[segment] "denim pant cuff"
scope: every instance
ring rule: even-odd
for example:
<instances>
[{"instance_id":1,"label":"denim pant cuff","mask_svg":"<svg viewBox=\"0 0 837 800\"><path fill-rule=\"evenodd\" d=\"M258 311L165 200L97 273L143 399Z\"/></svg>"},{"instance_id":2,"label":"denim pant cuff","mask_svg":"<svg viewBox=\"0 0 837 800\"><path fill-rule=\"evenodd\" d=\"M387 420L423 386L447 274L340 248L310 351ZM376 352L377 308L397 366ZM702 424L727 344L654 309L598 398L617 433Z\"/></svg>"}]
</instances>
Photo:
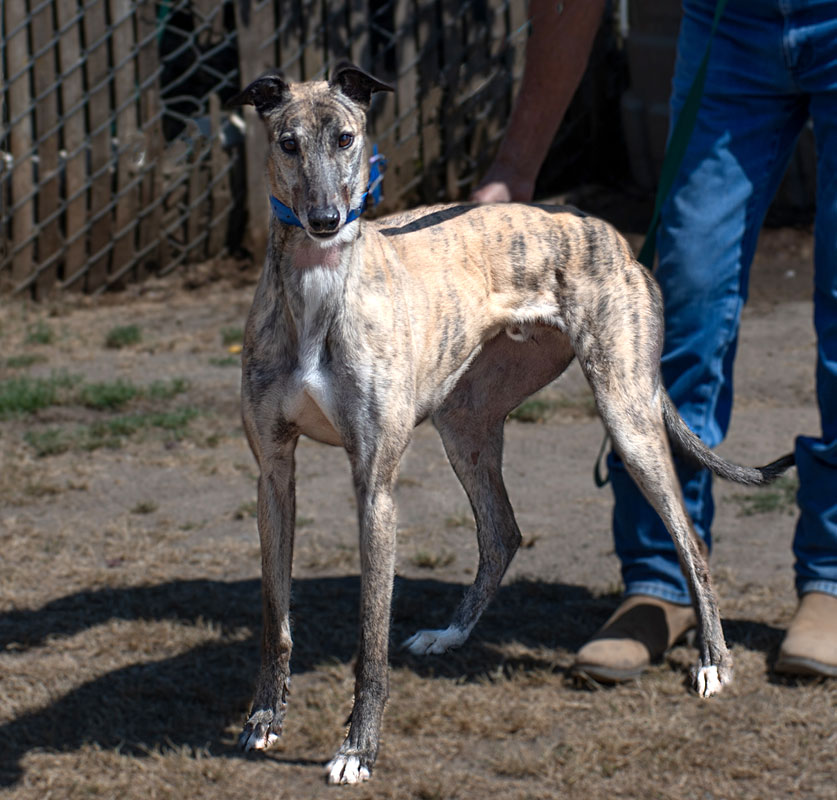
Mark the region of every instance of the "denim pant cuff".
<instances>
[{"instance_id":1,"label":"denim pant cuff","mask_svg":"<svg viewBox=\"0 0 837 800\"><path fill-rule=\"evenodd\" d=\"M654 582L636 582L627 585L624 593L625 597L636 595L647 595L672 603L680 605L691 605L691 598L688 592L681 592L671 588L663 584Z\"/></svg>"},{"instance_id":2,"label":"denim pant cuff","mask_svg":"<svg viewBox=\"0 0 837 800\"><path fill-rule=\"evenodd\" d=\"M811 592L819 592L831 595L837 597L837 582L817 579L797 579L796 584L797 592L800 597L805 594Z\"/></svg>"}]
</instances>

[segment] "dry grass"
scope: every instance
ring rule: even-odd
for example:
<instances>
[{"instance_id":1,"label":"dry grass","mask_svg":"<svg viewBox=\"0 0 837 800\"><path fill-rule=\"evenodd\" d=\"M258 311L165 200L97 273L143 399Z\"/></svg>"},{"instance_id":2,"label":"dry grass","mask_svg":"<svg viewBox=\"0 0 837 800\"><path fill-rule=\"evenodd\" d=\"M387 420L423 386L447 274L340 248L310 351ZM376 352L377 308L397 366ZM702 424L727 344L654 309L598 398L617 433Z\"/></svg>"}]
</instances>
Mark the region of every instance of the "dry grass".
<instances>
[{"instance_id":1,"label":"dry grass","mask_svg":"<svg viewBox=\"0 0 837 800\"><path fill-rule=\"evenodd\" d=\"M344 459L337 451L306 446L299 460L301 490L311 485L314 499L301 494L295 559L293 689L284 739L274 751L245 757L234 746L256 679L260 623L259 554L252 509L256 475L237 420L237 371L213 366L241 324L253 287L180 292L163 282L147 288L160 299L107 299L73 310L57 304L58 322L29 309L6 306L2 340L7 353L25 352L33 330L62 332L36 345L41 356L14 368L38 378L58 365L88 382L185 378L184 401L202 412L188 437L127 437L120 448L38 457L23 434L54 424L90 424L90 410L62 417L60 407L0 422L0 795L17 799L136 798L318 797L455 799L753 798L834 798L837 743L836 682L787 682L769 669L793 604L770 584L743 584L719 569L728 636L737 662L737 681L720 698L701 702L686 686L694 651L679 647L640 682L603 691L578 690L565 675L573 653L610 613L619 599L597 585L607 541L586 547L587 513L559 539L560 524L540 523L517 560L530 565L523 577L508 580L465 647L444 657L414 658L396 646L419 627L443 625L473 575L472 521L464 522L462 495L434 496L438 462L413 460L399 485L406 516L393 613L391 694L374 782L351 790L327 790L321 770L341 739L352 698L358 598L356 524ZM573 518L553 475L533 469L520 478L553 517ZM142 341L124 350L103 347L107 332L127 318L143 329ZM788 525L785 504L759 515L758 525ZM538 425L537 440L566 435L569 422ZM585 562L588 580L568 580L561 564ZM511 428L511 442L532 426Z\"/></svg>"}]
</instances>

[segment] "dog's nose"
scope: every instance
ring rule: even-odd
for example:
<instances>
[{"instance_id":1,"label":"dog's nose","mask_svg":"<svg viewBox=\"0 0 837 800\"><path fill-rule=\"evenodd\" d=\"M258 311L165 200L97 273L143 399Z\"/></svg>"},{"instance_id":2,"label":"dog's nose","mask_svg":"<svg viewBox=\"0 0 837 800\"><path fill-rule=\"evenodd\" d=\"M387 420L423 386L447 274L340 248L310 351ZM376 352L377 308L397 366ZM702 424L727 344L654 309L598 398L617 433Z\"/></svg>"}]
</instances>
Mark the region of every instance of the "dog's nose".
<instances>
[{"instance_id":1,"label":"dog's nose","mask_svg":"<svg viewBox=\"0 0 837 800\"><path fill-rule=\"evenodd\" d=\"M308 221L313 231L317 233L328 233L336 231L340 219L339 212L332 206L327 207L316 207L311 209L308 214Z\"/></svg>"}]
</instances>

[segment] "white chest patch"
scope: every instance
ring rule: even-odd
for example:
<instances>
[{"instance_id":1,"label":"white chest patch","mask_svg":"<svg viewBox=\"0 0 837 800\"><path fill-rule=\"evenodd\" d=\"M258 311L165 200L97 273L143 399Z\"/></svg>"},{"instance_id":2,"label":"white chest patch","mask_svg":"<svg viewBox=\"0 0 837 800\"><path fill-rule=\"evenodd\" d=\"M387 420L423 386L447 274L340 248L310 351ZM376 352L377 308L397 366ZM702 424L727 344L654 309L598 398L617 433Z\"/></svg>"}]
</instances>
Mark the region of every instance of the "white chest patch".
<instances>
[{"instance_id":1,"label":"white chest patch","mask_svg":"<svg viewBox=\"0 0 837 800\"><path fill-rule=\"evenodd\" d=\"M328 325L332 317L332 311L340 301L344 279L344 269L327 266L309 266L300 272L300 285L303 302L301 314L295 319L299 344L298 367L293 376L289 390L282 403L282 410L285 415L299 424L304 433L322 441L339 442L335 429L335 400L332 376L323 363L324 348Z\"/></svg>"}]
</instances>

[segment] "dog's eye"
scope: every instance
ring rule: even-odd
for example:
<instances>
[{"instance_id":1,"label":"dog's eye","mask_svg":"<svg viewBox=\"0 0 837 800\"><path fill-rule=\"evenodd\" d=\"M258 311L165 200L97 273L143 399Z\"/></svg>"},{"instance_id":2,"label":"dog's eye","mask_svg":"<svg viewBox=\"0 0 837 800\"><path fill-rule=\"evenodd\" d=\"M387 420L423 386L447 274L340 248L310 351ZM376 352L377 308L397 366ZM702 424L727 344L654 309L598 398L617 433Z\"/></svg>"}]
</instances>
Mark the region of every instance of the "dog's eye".
<instances>
[{"instance_id":1,"label":"dog's eye","mask_svg":"<svg viewBox=\"0 0 837 800\"><path fill-rule=\"evenodd\" d=\"M346 148L351 145L354 139L353 135L349 133L341 133L338 139L338 144L340 148Z\"/></svg>"},{"instance_id":2,"label":"dog's eye","mask_svg":"<svg viewBox=\"0 0 837 800\"><path fill-rule=\"evenodd\" d=\"M297 145L296 141L292 138L287 138L280 141L280 146L283 151L287 153L293 153L297 152Z\"/></svg>"}]
</instances>

